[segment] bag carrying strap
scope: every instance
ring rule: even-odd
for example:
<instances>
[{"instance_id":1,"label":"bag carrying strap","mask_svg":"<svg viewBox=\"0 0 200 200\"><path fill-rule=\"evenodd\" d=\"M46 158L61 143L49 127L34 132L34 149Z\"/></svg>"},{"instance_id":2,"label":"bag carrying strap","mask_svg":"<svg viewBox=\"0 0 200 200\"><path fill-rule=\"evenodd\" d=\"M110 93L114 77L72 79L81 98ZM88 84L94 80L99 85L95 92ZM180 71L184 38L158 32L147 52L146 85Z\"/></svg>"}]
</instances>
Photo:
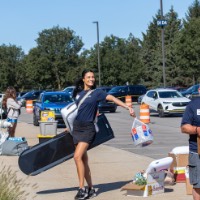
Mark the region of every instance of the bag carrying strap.
<instances>
[{"instance_id":1,"label":"bag carrying strap","mask_svg":"<svg viewBox=\"0 0 200 200\"><path fill-rule=\"evenodd\" d=\"M91 91L88 91L80 101L78 105L77 106L78 110L80 106L84 101L94 90L89 90Z\"/></svg>"}]
</instances>

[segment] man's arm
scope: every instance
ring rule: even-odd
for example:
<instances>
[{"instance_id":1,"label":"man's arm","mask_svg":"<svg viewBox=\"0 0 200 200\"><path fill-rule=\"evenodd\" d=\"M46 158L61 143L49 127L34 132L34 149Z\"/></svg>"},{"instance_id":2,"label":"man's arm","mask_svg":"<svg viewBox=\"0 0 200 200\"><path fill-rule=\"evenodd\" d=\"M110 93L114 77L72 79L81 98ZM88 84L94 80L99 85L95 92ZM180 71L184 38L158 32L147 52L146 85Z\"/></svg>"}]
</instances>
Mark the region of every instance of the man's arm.
<instances>
[{"instance_id":1,"label":"man's arm","mask_svg":"<svg viewBox=\"0 0 200 200\"><path fill-rule=\"evenodd\" d=\"M185 124L181 126L181 132L184 133L191 135L195 135L196 134L200 135L200 127L191 125L192 124Z\"/></svg>"}]
</instances>

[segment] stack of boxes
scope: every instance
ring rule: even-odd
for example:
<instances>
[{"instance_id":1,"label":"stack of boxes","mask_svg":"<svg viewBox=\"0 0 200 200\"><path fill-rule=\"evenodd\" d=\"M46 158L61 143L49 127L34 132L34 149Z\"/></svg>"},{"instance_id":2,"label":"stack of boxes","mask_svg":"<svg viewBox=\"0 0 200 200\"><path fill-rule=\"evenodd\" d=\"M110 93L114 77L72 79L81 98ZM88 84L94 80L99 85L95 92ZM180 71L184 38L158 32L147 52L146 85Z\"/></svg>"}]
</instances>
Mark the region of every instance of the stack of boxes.
<instances>
[{"instance_id":1,"label":"stack of boxes","mask_svg":"<svg viewBox=\"0 0 200 200\"><path fill-rule=\"evenodd\" d=\"M192 187L190 184L189 180L188 165L189 147L190 146L179 146L181 147L176 147L167 155L173 158L173 161L170 167L170 171L174 174L174 176L176 183L185 183L186 185L186 194L191 195L192 193Z\"/></svg>"},{"instance_id":2,"label":"stack of boxes","mask_svg":"<svg viewBox=\"0 0 200 200\"><path fill-rule=\"evenodd\" d=\"M40 127L40 134L38 134L39 142L40 143L48 140L54 137L55 135L56 137L57 131L57 121L55 121L55 112L53 111L42 111L41 114L41 121L39 121Z\"/></svg>"}]
</instances>

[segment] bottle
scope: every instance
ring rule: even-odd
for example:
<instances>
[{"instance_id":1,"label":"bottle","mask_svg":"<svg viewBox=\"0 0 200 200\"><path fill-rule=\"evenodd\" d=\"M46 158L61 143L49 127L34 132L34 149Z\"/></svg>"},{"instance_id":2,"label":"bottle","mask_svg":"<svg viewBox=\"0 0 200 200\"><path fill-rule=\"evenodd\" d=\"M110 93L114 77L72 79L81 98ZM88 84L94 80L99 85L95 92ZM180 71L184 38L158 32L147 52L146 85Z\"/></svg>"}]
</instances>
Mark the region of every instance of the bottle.
<instances>
[{"instance_id":1,"label":"bottle","mask_svg":"<svg viewBox=\"0 0 200 200\"><path fill-rule=\"evenodd\" d=\"M23 137L9 137L8 140L15 141L16 142L20 142L25 141L25 138Z\"/></svg>"}]
</instances>

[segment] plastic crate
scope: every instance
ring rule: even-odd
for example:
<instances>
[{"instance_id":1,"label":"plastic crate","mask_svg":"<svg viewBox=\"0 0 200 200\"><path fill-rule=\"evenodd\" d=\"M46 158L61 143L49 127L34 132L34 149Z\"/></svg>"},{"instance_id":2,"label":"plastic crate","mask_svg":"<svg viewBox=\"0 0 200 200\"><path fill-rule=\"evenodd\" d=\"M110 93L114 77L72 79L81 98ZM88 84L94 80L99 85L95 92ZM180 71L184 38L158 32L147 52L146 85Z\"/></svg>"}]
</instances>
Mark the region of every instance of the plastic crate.
<instances>
[{"instance_id":1,"label":"plastic crate","mask_svg":"<svg viewBox=\"0 0 200 200\"><path fill-rule=\"evenodd\" d=\"M40 133L43 135L56 135L57 133L57 125L58 121L51 121L47 122L39 121L40 125Z\"/></svg>"}]
</instances>

